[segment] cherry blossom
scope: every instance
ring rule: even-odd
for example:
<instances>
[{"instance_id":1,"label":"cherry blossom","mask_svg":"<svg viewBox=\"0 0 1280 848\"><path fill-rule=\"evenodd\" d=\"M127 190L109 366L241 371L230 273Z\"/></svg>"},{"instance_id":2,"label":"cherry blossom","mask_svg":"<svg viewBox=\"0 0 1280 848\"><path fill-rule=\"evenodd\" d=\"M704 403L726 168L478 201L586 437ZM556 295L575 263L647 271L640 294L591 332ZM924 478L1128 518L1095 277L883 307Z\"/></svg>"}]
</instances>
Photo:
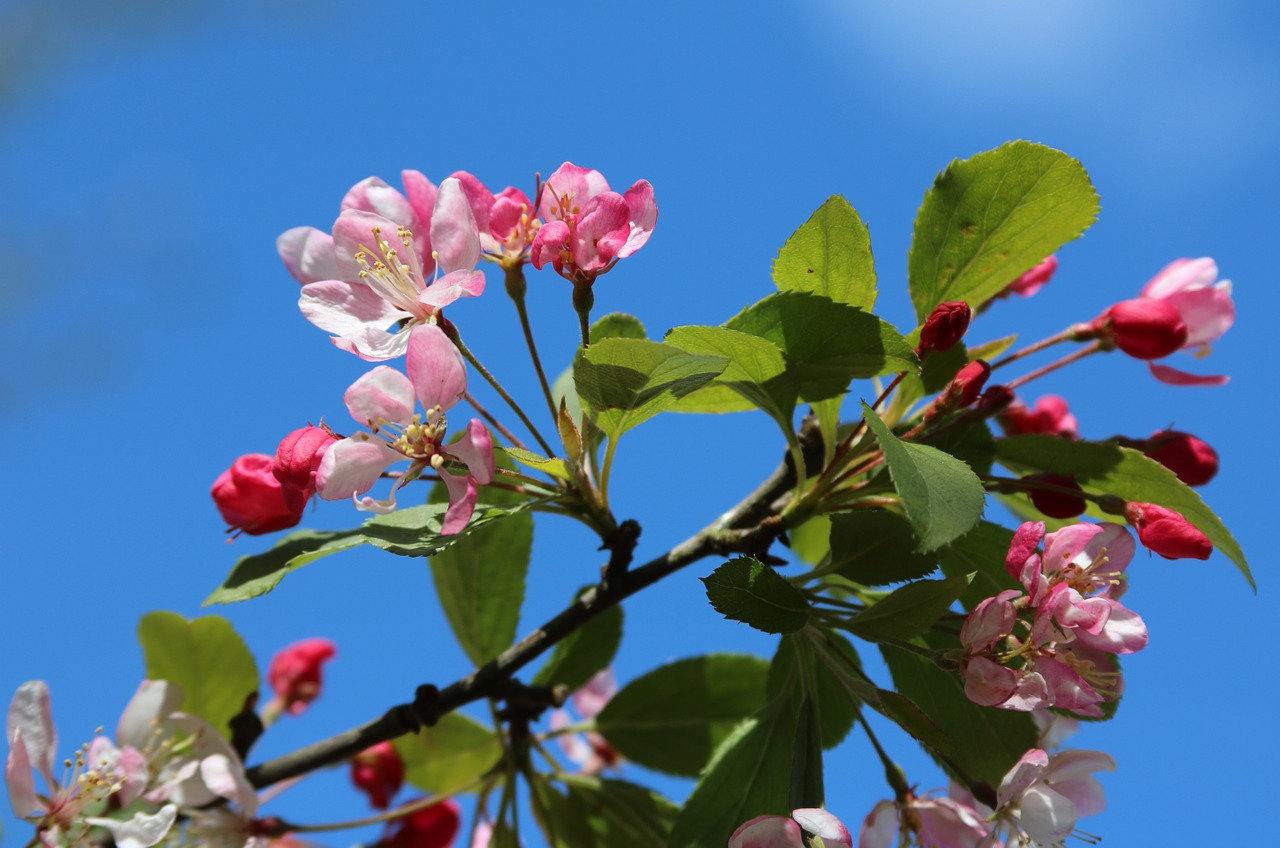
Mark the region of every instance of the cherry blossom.
<instances>
[{"instance_id":1,"label":"cherry blossom","mask_svg":"<svg viewBox=\"0 0 1280 848\"><path fill-rule=\"evenodd\" d=\"M984 815L970 796L953 784L950 794L945 796L934 793L919 795L910 792L902 804L887 800L877 803L864 821L859 835L858 848L896 848L910 840L915 844L927 848L973 848L991 832Z\"/></svg>"},{"instance_id":2,"label":"cherry blossom","mask_svg":"<svg viewBox=\"0 0 1280 848\"><path fill-rule=\"evenodd\" d=\"M581 772L587 774L597 774L605 769L618 766L622 761L621 755L598 733L588 732L584 734L564 733L557 737L558 743L567 758L579 766ZM597 716L617 691L617 685L612 668L604 668L569 697L574 711L581 720L591 721ZM560 731L572 726L572 720L567 710L557 709L550 716L549 723L552 731Z\"/></svg>"},{"instance_id":3,"label":"cherry blossom","mask_svg":"<svg viewBox=\"0 0 1280 848\"><path fill-rule=\"evenodd\" d=\"M1055 255L1050 255L1018 277L1005 288L1001 295L1015 294L1024 297L1029 297L1033 295L1049 281L1057 270L1058 262Z\"/></svg>"},{"instance_id":4,"label":"cherry blossom","mask_svg":"<svg viewBox=\"0 0 1280 848\"><path fill-rule=\"evenodd\" d=\"M515 267L528 261L528 254L541 223L534 209L534 205L524 193L515 187L508 187L495 195L477 178L464 170L450 175L450 179L458 180L466 197L476 223L481 247L485 257L497 262L503 268Z\"/></svg>"},{"instance_id":5,"label":"cherry blossom","mask_svg":"<svg viewBox=\"0 0 1280 848\"><path fill-rule=\"evenodd\" d=\"M443 441L448 426L444 415L466 392L466 375L462 357L443 331L435 324L420 324L411 331L407 347L406 376L387 366L379 366L361 377L347 391L343 399L354 420L369 427L372 433L357 433L333 444L324 455L317 472L317 493L325 500L352 498L358 509L382 513L394 511L396 490L428 468L438 472L449 492L450 503L441 532L447 536L461 531L469 520L478 497L478 486L491 482L495 469L492 438L480 420L472 419L461 438L447 445ZM411 468L394 482L387 500L357 497L370 489L391 464L408 458ZM459 477L444 468L449 460L463 464L468 471ZM413 413L415 396L425 410L425 417Z\"/></svg>"},{"instance_id":6,"label":"cherry blossom","mask_svg":"<svg viewBox=\"0 0 1280 848\"><path fill-rule=\"evenodd\" d=\"M1115 772L1115 762L1108 754L1095 751L1069 750L1049 755L1042 748L1028 750L1005 776L997 792L998 805L993 817L993 837L1002 836L1010 844L1031 845L1043 848L1062 845L1073 832L1080 817L1096 814L1105 808L1105 797L1101 784L1091 774L1102 770Z\"/></svg>"},{"instance_id":7,"label":"cherry blossom","mask_svg":"<svg viewBox=\"0 0 1280 848\"><path fill-rule=\"evenodd\" d=\"M793 810L791 818L777 815L762 815L745 822L736 829L728 841L728 848L805 848L802 829L821 839L825 848L852 848L852 838L847 828L836 816L820 808L801 808Z\"/></svg>"},{"instance_id":8,"label":"cherry blossom","mask_svg":"<svg viewBox=\"0 0 1280 848\"><path fill-rule=\"evenodd\" d=\"M1007 435L1038 434L1059 436L1072 439L1079 438L1078 422L1075 416L1071 414L1066 400L1056 395L1047 395L1038 399L1033 406L1029 408L1019 402L1013 403L999 415L998 420Z\"/></svg>"}]
</instances>

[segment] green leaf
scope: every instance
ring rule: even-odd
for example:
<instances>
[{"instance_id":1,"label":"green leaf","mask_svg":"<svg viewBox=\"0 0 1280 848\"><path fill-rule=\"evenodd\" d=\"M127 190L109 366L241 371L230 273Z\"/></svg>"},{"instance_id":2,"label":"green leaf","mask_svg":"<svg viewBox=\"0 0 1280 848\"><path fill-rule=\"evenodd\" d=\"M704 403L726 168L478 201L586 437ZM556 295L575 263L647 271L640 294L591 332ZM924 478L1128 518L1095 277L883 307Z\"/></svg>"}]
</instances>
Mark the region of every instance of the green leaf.
<instances>
[{"instance_id":1,"label":"green leaf","mask_svg":"<svg viewBox=\"0 0 1280 848\"><path fill-rule=\"evenodd\" d=\"M904 371L915 371L919 364L913 348L892 326L871 314L819 295L802 292L779 292L752 305L726 323L725 327L769 340L782 350L798 384L800 397L809 402L838 396L845 392L851 380Z\"/></svg>"},{"instance_id":2,"label":"green leaf","mask_svg":"<svg viewBox=\"0 0 1280 848\"><path fill-rule=\"evenodd\" d=\"M624 756L642 766L664 772L692 776L699 774L716 748L740 721L764 706L768 662L748 655L715 654L677 661L654 670L624 686L596 717L596 729Z\"/></svg>"},{"instance_id":3,"label":"green leaf","mask_svg":"<svg viewBox=\"0 0 1280 848\"><path fill-rule=\"evenodd\" d=\"M462 713L453 712L445 715L434 725L395 739L393 744L405 765L405 777L408 782L429 793L449 794L468 786L488 772L502 758L502 744L494 733Z\"/></svg>"},{"instance_id":4,"label":"green leaf","mask_svg":"<svg viewBox=\"0 0 1280 848\"><path fill-rule=\"evenodd\" d=\"M944 755L950 754L955 748L955 743L951 736L937 725L919 706L902 694L889 690L877 689L879 711L927 748Z\"/></svg>"},{"instance_id":5,"label":"green leaf","mask_svg":"<svg viewBox=\"0 0 1280 848\"><path fill-rule=\"evenodd\" d=\"M876 278L868 230L847 200L840 195L833 195L789 238L773 264L773 280L780 290L814 292L837 302L868 309L874 305L876 294Z\"/></svg>"},{"instance_id":6,"label":"green leaf","mask_svg":"<svg viewBox=\"0 0 1280 848\"><path fill-rule=\"evenodd\" d=\"M592 345L608 338L646 339L645 328L637 317L624 313L616 312L606 314L592 324L589 331L589 338Z\"/></svg>"},{"instance_id":7,"label":"green leaf","mask_svg":"<svg viewBox=\"0 0 1280 848\"><path fill-rule=\"evenodd\" d=\"M918 320L923 322L938 302L964 300L974 309L1004 289L1011 281L1087 229L1098 215L1098 199L1087 174L1078 161L1053 148L1017 140L962 161L954 161L937 178L917 214L908 264L909 287Z\"/></svg>"},{"instance_id":8,"label":"green leaf","mask_svg":"<svg viewBox=\"0 0 1280 848\"><path fill-rule=\"evenodd\" d=\"M791 809L791 770L794 758L798 714L790 698L780 698L755 716L740 723L718 748L677 818L670 837L669 848L700 848L726 844L730 835L740 824L758 815L773 814L788 816Z\"/></svg>"},{"instance_id":9,"label":"green leaf","mask_svg":"<svg viewBox=\"0 0 1280 848\"><path fill-rule=\"evenodd\" d=\"M1005 589L1018 588L1019 584L1010 577L1005 569L1005 560L1013 535L1012 531L1002 526L982 520L973 530L941 549L939 555L942 572L949 577L972 575L973 579L959 598L965 610L970 610L984 599L993 597Z\"/></svg>"},{"instance_id":10,"label":"green leaf","mask_svg":"<svg viewBox=\"0 0 1280 848\"><path fill-rule=\"evenodd\" d=\"M853 693L849 692L827 663L821 660L812 640L794 635L787 635L782 638L769 669L766 691L770 700L780 697L806 697L817 704L823 747L830 750L843 741L854 723L859 698ZM837 646L840 650L829 652L840 657L839 665L844 671L857 675L860 671L857 652L851 643L835 630L822 627L823 638ZM807 690L801 686L800 669L809 669L814 685ZM867 684L866 693L873 694L875 688ZM854 667L850 667L846 658L853 661Z\"/></svg>"},{"instance_id":11,"label":"green leaf","mask_svg":"<svg viewBox=\"0 0 1280 848\"><path fill-rule=\"evenodd\" d=\"M443 537L439 534L447 504L433 504L408 508L370 518L359 528L329 532L306 530L295 532L279 540L274 547L262 553L240 558L219 588L204 601L204 605L234 603L267 594L291 571L330 554L367 544L404 556L429 556L444 550L477 529L522 511L541 500L528 500L520 503L501 506L478 505L470 523L461 534Z\"/></svg>"},{"instance_id":12,"label":"green leaf","mask_svg":"<svg viewBox=\"0 0 1280 848\"><path fill-rule=\"evenodd\" d=\"M630 338L612 338L596 343L578 353L574 366L575 384L581 399L593 409L597 426L613 439L672 405L679 399L714 379L728 363L724 357L689 354L671 345Z\"/></svg>"},{"instance_id":13,"label":"green leaf","mask_svg":"<svg viewBox=\"0 0 1280 848\"><path fill-rule=\"evenodd\" d=\"M863 403L863 417L881 447L892 478L919 542L920 551L932 551L961 536L975 525L981 517L985 503L985 491L980 480L965 463L935 448L899 440L872 409Z\"/></svg>"},{"instance_id":14,"label":"green leaf","mask_svg":"<svg viewBox=\"0 0 1280 848\"><path fill-rule=\"evenodd\" d=\"M831 517L831 549L833 566L838 573L851 580L868 586L881 585L922 577L933 571L937 563L937 555L916 552L917 543L910 522L899 514L882 510L861 510L850 513L836 514Z\"/></svg>"},{"instance_id":15,"label":"green leaf","mask_svg":"<svg viewBox=\"0 0 1280 848\"><path fill-rule=\"evenodd\" d=\"M941 751L921 738L927 749L952 776L973 778L996 788L1009 768L1029 749L1035 747L1038 733L1030 714L979 706L965 697L959 671L945 671L919 655L886 645L881 645L881 651L890 670L897 691L915 703L929 719L947 735L949 747ZM947 756L965 773L959 776L938 754ZM954 637L944 647L958 646ZM944 644L929 644L933 649L941 648Z\"/></svg>"},{"instance_id":16,"label":"green leaf","mask_svg":"<svg viewBox=\"0 0 1280 848\"><path fill-rule=\"evenodd\" d=\"M800 387L793 373L789 372L785 357L774 342L753 335L721 327L685 326L672 329L665 338L666 343L689 353L723 357L729 361L715 381L715 385L729 389L769 415L787 432L791 431L794 411ZM704 389L688 397L700 395Z\"/></svg>"},{"instance_id":17,"label":"green leaf","mask_svg":"<svg viewBox=\"0 0 1280 848\"><path fill-rule=\"evenodd\" d=\"M554 788L548 776L536 774L528 778L532 811L546 841L551 848L594 848L599 845L589 822L589 814L576 800Z\"/></svg>"},{"instance_id":18,"label":"green leaf","mask_svg":"<svg viewBox=\"0 0 1280 848\"><path fill-rule=\"evenodd\" d=\"M548 661L532 679L535 685L565 685L570 691L578 689L611 662L622 639L624 617L621 607L615 605L603 611L584 626L574 631L557 643ZM587 588L578 592L579 598Z\"/></svg>"},{"instance_id":19,"label":"green leaf","mask_svg":"<svg viewBox=\"0 0 1280 848\"><path fill-rule=\"evenodd\" d=\"M862 638L872 641L898 640L907 641L931 628L960 596L970 583L971 577L967 575L937 580L922 580L903 585L860 614L853 616L847 623L849 630Z\"/></svg>"},{"instance_id":20,"label":"green leaf","mask_svg":"<svg viewBox=\"0 0 1280 848\"><path fill-rule=\"evenodd\" d=\"M809 565L817 565L831 550L830 539L833 525L832 518L826 515L816 515L797 527L788 531L791 552Z\"/></svg>"},{"instance_id":21,"label":"green leaf","mask_svg":"<svg viewBox=\"0 0 1280 848\"><path fill-rule=\"evenodd\" d=\"M789 633L801 629L809 620L810 606L803 592L769 567L752 557L742 556L723 564L707 577L701 578L712 606L727 618L745 623L756 629L769 633Z\"/></svg>"},{"instance_id":22,"label":"green leaf","mask_svg":"<svg viewBox=\"0 0 1280 848\"><path fill-rule=\"evenodd\" d=\"M989 474L994 460L995 440L987 421L976 418L965 422L949 426L940 433L930 437L930 445L960 460L970 467L976 474L983 475Z\"/></svg>"},{"instance_id":23,"label":"green leaf","mask_svg":"<svg viewBox=\"0 0 1280 848\"><path fill-rule=\"evenodd\" d=\"M496 449L504 452L518 462L527 467L538 470L560 479L569 479L570 474L564 460L559 458L547 458L527 450L513 447L500 446Z\"/></svg>"},{"instance_id":24,"label":"green leaf","mask_svg":"<svg viewBox=\"0 0 1280 848\"><path fill-rule=\"evenodd\" d=\"M649 848L665 845L679 810L675 804L651 789L621 780L566 773L558 776L568 790L569 797L584 817L594 835L595 842L572 843L570 848L594 845L600 848Z\"/></svg>"},{"instance_id":25,"label":"green leaf","mask_svg":"<svg viewBox=\"0 0 1280 848\"><path fill-rule=\"evenodd\" d=\"M1205 505L1198 494L1179 480L1173 472L1138 451L1109 443L1070 441L1050 436L1027 435L1000 439L996 444L996 458L999 463L1018 473L1041 471L1074 476L1081 488L1089 494L1113 494L1127 501L1152 503L1178 511L1208 538L1214 546L1234 563L1256 591L1256 585L1242 550L1220 519Z\"/></svg>"},{"instance_id":26,"label":"green leaf","mask_svg":"<svg viewBox=\"0 0 1280 848\"><path fill-rule=\"evenodd\" d=\"M797 708L798 718L791 770L790 804L791 808L822 808L824 801L823 753L823 738L820 721L818 701L814 698L802 697Z\"/></svg>"},{"instance_id":27,"label":"green leaf","mask_svg":"<svg viewBox=\"0 0 1280 848\"><path fill-rule=\"evenodd\" d=\"M258 690L259 674L253 655L228 621L220 616L210 615L189 621L180 614L163 610L145 614L139 622L137 634L142 648L146 678L154 680L166 680L180 686L185 696L179 710L205 719L225 738L230 738L229 721L243 710L247 698Z\"/></svg>"},{"instance_id":28,"label":"green leaf","mask_svg":"<svg viewBox=\"0 0 1280 848\"><path fill-rule=\"evenodd\" d=\"M492 523L471 531L451 546L430 557L430 567L439 601L461 647L474 664L479 666L492 659L514 642L522 604L532 547L534 524L531 513L521 511L500 522ZM519 501L519 495L494 489L488 494L496 499Z\"/></svg>"}]
</instances>

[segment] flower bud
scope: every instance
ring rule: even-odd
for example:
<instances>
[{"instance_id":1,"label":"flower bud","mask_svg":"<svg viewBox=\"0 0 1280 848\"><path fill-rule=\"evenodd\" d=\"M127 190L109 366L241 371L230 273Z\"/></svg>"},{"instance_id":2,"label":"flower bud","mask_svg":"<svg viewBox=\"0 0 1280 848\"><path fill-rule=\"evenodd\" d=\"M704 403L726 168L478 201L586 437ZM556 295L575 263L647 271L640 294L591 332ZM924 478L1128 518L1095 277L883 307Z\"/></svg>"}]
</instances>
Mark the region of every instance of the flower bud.
<instances>
[{"instance_id":1,"label":"flower bud","mask_svg":"<svg viewBox=\"0 0 1280 848\"><path fill-rule=\"evenodd\" d=\"M455 801L447 799L441 802L424 808L389 822L381 839L375 844L374 848L450 848L461 826L460 808Z\"/></svg>"},{"instance_id":2,"label":"flower bud","mask_svg":"<svg viewBox=\"0 0 1280 848\"><path fill-rule=\"evenodd\" d=\"M1054 474L1043 473L1030 475L1022 479L1029 484L1041 483L1057 487L1053 490L1042 488L1032 488L1027 492L1035 508L1048 517L1062 519L1075 517L1083 513L1087 505L1081 489L1072 477ZM1055 489L1069 489L1080 494L1072 494Z\"/></svg>"},{"instance_id":3,"label":"flower bud","mask_svg":"<svg viewBox=\"0 0 1280 848\"><path fill-rule=\"evenodd\" d=\"M1029 297L1034 294L1051 279L1058 266L1056 255L1050 255L1014 280L1004 290L1003 294L1015 294L1025 297Z\"/></svg>"},{"instance_id":4,"label":"flower bud","mask_svg":"<svg viewBox=\"0 0 1280 848\"><path fill-rule=\"evenodd\" d=\"M391 742L383 742L369 748L352 758L351 763L351 779L353 784L368 795L371 805L377 809L385 809L389 806L390 800L403 784L405 773L403 762Z\"/></svg>"},{"instance_id":5,"label":"flower bud","mask_svg":"<svg viewBox=\"0 0 1280 848\"><path fill-rule=\"evenodd\" d=\"M1147 455L1175 473L1180 480L1189 486L1200 486L1208 483L1216 476L1219 465L1218 455L1212 447L1195 436L1182 432L1169 430L1156 432L1145 444L1143 449Z\"/></svg>"},{"instance_id":6,"label":"flower bud","mask_svg":"<svg viewBox=\"0 0 1280 848\"><path fill-rule=\"evenodd\" d=\"M1138 298L1116 304L1106 310L1091 326L1102 336L1109 339L1120 349L1131 356L1144 360L1158 359L1173 353L1185 345L1188 337L1188 329L1178 309L1166 301L1144 298Z\"/></svg>"},{"instance_id":7,"label":"flower bud","mask_svg":"<svg viewBox=\"0 0 1280 848\"><path fill-rule=\"evenodd\" d=\"M976 360L963 367L941 393L926 413L925 420L931 421L949 413L969 406L976 402L990 374L990 365L982 360Z\"/></svg>"},{"instance_id":8,"label":"flower bud","mask_svg":"<svg viewBox=\"0 0 1280 848\"><path fill-rule=\"evenodd\" d=\"M964 335L970 323L971 313L969 305L963 301L949 301L938 304L927 318L920 331L917 354L921 355L929 351L945 352L953 347Z\"/></svg>"},{"instance_id":9,"label":"flower bud","mask_svg":"<svg viewBox=\"0 0 1280 848\"><path fill-rule=\"evenodd\" d=\"M1208 558L1214 548L1208 538L1176 511L1150 503L1130 502L1125 508L1125 518L1135 529L1142 544L1152 551L1167 559L1191 558L1204 560Z\"/></svg>"},{"instance_id":10,"label":"flower bud","mask_svg":"<svg viewBox=\"0 0 1280 848\"><path fill-rule=\"evenodd\" d=\"M312 638L297 642L280 651L273 657L268 670L268 681L275 693L275 701L281 709L293 715L299 715L319 695L322 682L321 665L336 655L336 646L328 639Z\"/></svg>"},{"instance_id":11,"label":"flower bud","mask_svg":"<svg viewBox=\"0 0 1280 848\"><path fill-rule=\"evenodd\" d=\"M998 416L998 420L1007 435L1042 434L1074 439L1079 437L1077 419L1070 412L1066 400L1057 395L1047 395L1038 399L1031 409L1020 403L1014 403Z\"/></svg>"},{"instance_id":12,"label":"flower bud","mask_svg":"<svg viewBox=\"0 0 1280 848\"><path fill-rule=\"evenodd\" d=\"M289 508L301 514L307 502L316 490L316 471L328 447L338 440L328 427L307 426L296 430L287 435L278 446L272 465L272 472L281 485L284 499Z\"/></svg>"},{"instance_id":13,"label":"flower bud","mask_svg":"<svg viewBox=\"0 0 1280 848\"><path fill-rule=\"evenodd\" d=\"M211 494L222 517L232 529L252 535L267 533L297 525L301 517L301 508L293 509L284 496L281 484L272 473L272 458L264 454L249 454L240 457L216 479L211 488Z\"/></svg>"}]
</instances>

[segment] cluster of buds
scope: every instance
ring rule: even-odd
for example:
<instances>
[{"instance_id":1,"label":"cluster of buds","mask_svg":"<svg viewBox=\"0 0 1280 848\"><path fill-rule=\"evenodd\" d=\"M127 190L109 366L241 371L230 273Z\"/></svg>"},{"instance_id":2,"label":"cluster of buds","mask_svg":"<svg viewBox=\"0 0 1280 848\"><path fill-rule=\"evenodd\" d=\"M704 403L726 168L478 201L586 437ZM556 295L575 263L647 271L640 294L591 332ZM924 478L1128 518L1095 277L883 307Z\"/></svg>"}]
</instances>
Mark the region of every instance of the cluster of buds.
<instances>
[{"instance_id":1,"label":"cluster of buds","mask_svg":"<svg viewBox=\"0 0 1280 848\"><path fill-rule=\"evenodd\" d=\"M214 481L211 494L230 531L256 535L293 527L300 521L307 503L317 490L316 475L325 453L340 437L323 424L319 427L309 426L293 431L282 440L274 456L251 454L241 456Z\"/></svg>"}]
</instances>

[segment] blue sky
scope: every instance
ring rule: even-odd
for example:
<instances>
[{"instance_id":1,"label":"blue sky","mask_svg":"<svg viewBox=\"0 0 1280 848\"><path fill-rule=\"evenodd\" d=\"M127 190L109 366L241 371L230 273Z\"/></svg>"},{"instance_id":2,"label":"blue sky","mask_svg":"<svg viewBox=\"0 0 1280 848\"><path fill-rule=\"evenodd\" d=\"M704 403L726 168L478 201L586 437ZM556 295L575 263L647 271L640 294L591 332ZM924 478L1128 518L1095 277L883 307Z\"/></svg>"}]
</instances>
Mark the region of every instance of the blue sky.
<instances>
[{"instance_id":1,"label":"blue sky","mask_svg":"<svg viewBox=\"0 0 1280 848\"><path fill-rule=\"evenodd\" d=\"M1113 844L1195 844L1257 832L1246 814L1269 799L1276 745L1268 625L1278 613L1266 517L1276 464L1244 423L1268 420L1276 387L1267 352L1276 300L1274 250L1279 73L1276 13L1259 3L1052 2L740 3L730 11L666 0L635 6L493 4L482 13L442 2L388 7L297 0L114 4L13 0L0 10L0 436L6 441L0 692L36 676L49 681L65 750L115 719L142 674L133 631L142 612L168 608L191 616L239 555L265 548L271 539L225 541L207 487L238 453L272 450L282 434L322 415L345 427L341 393L365 368L297 314L296 287L275 258L274 236L300 223L328 228L343 192L360 178L417 168L436 180L462 168L494 187L531 184L566 160L602 170L615 187L652 181L661 213L652 241L597 285L597 310L636 313L656 336L676 324L717 323L771 290L767 269L783 240L832 192L846 195L871 228L885 318L910 321L904 274L913 215L935 173L947 163L1022 137L1080 158L1102 197L1102 215L1085 237L1062 250L1059 276L1033 300L1001 303L973 327L974 337L1042 337L1132 295L1170 259L1210 255L1235 283L1240 320L1206 362L1181 364L1234 377L1220 390L1165 387L1120 354L1095 358L1031 391L1066 393L1087 437L1145 434L1171 424L1205 437L1222 453L1222 473L1203 491L1249 554L1260 589L1255 597L1222 556L1203 563L1137 562L1127 600L1151 628L1150 648L1126 664L1128 691L1114 724L1089 727L1073 744L1112 752L1121 769L1105 779L1111 809L1084 825ZM324 696L304 717L280 724L258 748L267 757L364 721L426 680L448 682L468 670L437 610L424 563L373 553L343 553L292 575L271 597L216 611L229 617L261 659L298 637L327 636L340 646ZM781 451L763 415L716 418L661 416L624 438L615 470L615 508L645 525L639 556L654 555L694 531L769 473ZM628 634L616 666L623 682L666 660L719 649L769 654L773 640L718 618L695 581L708 562L627 603ZM548 521L538 526L525 628L553 613L599 566L590 537ZM513 311L491 271L491 292L450 312L481 359L516 385L528 381ZM854 823L886 792L862 742L853 741L829 760L828 807ZM530 277L530 304L549 369L567 365L576 341L567 283L546 273ZM281 798L277 812L299 820L357 817L362 804L337 772L321 774ZM910 780L933 787L941 774L889 731ZM303 526L348 527L358 518L343 504L321 504Z\"/></svg>"}]
</instances>

